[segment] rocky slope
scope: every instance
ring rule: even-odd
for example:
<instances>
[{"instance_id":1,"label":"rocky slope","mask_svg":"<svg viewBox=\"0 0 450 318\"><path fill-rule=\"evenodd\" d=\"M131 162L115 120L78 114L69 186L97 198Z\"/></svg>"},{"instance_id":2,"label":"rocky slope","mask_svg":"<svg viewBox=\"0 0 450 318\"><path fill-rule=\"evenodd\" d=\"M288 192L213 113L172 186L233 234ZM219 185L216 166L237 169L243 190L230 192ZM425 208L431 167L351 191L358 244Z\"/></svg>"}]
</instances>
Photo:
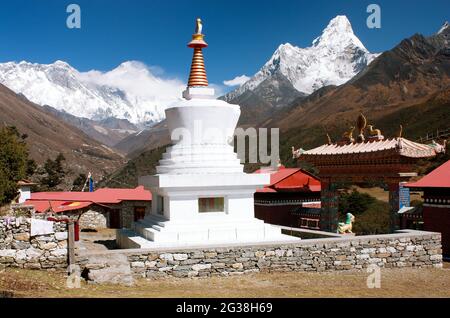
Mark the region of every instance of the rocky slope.
<instances>
[{"instance_id":1,"label":"rocky slope","mask_svg":"<svg viewBox=\"0 0 450 318\"><path fill-rule=\"evenodd\" d=\"M63 153L66 159L66 165L72 172L68 177L72 180L80 173L85 173L92 172L96 180L100 179L104 176L113 172L125 162L122 156L110 148L92 139L78 129L62 121L41 107L30 102L25 98L16 94L11 90L0 84L0 125L16 126L19 132L28 136L26 140L29 148L31 157L40 165L48 158L54 159L60 152Z\"/></svg>"}]
</instances>

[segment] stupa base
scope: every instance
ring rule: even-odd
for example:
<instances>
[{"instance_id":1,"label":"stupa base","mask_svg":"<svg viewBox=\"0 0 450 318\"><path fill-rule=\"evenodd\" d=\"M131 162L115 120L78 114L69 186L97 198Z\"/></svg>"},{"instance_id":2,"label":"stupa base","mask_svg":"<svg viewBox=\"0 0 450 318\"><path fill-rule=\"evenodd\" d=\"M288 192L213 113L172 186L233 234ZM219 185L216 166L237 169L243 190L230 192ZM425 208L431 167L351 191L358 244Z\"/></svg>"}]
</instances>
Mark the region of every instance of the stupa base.
<instances>
[{"instance_id":1,"label":"stupa base","mask_svg":"<svg viewBox=\"0 0 450 318\"><path fill-rule=\"evenodd\" d=\"M266 223L259 219L245 220L228 220L221 222L211 220L210 222L202 222L201 224L181 223L160 219L153 216L147 216L144 220L134 223L134 230L120 230L117 234L117 242L120 248L148 248L202 246L223 245L223 244L230 245L254 244L268 242L291 242L300 240L300 238L282 234L280 228Z\"/></svg>"}]
</instances>

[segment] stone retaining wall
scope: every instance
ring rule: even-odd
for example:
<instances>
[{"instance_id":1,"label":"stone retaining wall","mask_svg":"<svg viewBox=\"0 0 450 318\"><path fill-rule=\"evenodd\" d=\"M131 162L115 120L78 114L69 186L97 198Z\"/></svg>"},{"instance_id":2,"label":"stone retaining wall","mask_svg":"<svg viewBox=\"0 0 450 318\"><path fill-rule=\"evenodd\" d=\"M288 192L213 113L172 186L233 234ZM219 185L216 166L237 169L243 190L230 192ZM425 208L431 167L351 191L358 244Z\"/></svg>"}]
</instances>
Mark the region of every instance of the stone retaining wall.
<instances>
[{"instance_id":1,"label":"stone retaining wall","mask_svg":"<svg viewBox=\"0 0 450 318\"><path fill-rule=\"evenodd\" d=\"M101 253L103 261L99 262L98 254L86 254L80 257L78 261L82 268L86 268L92 271L104 271L109 265L107 261L109 255L113 258L115 254L121 254L126 256L132 272L135 277L147 277L151 278L170 277L193 277L238 275L263 271L332 271L356 269L362 269L372 264L387 268L400 267L442 267L441 235L437 233L414 231L404 231L400 233L384 235L303 240L297 243L277 244L264 244L249 246L226 246L168 249L141 249L108 251ZM97 260L90 263L89 259Z\"/></svg>"},{"instance_id":2,"label":"stone retaining wall","mask_svg":"<svg viewBox=\"0 0 450 318\"><path fill-rule=\"evenodd\" d=\"M23 217L2 217L0 220L0 266L36 269L67 268L67 227L66 223L58 222L53 223L54 234L41 235L30 237L30 233L31 219Z\"/></svg>"}]
</instances>

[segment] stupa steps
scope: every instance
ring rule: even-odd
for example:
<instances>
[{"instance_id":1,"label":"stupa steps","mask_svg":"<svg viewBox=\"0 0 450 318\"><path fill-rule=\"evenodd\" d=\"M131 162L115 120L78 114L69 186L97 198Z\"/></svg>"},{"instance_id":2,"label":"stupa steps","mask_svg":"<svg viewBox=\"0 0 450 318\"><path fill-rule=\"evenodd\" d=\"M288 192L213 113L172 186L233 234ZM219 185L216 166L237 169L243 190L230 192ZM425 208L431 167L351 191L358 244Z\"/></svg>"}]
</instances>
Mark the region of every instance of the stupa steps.
<instances>
[{"instance_id":1,"label":"stupa steps","mask_svg":"<svg viewBox=\"0 0 450 318\"><path fill-rule=\"evenodd\" d=\"M175 161L180 160L184 160L189 159L194 161L207 160L223 160L225 159L230 160L237 159L237 154L235 153L225 152L226 151L222 152L208 153L203 152L199 153L199 152L192 153L194 152L187 152L174 154L172 153L164 153L162 157L162 160L173 160Z\"/></svg>"},{"instance_id":2,"label":"stupa steps","mask_svg":"<svg viewBox=\"0 0 450 318\"><path fill-rule=\"evenodd\" d=\"M141 229L150 228L154 229L156 231L170 230L171 228L184 229L188 229L192 228L192 223L176 223L164 221L153 219L148 216L144 219L134 223L134 228L138 233ZM216 219L212 218L211 220L198 220L203 226L209 226L217 228L226 228L233 227L239 219L233 218L224 222L221 219L221 223L218 224ZM254 219L249 223L251 227L257 224L263 225L265 221L258 219ZM197 223L194 219L193 223ZM243 225L239 226L242 227Z\"/></svg>"},{"instance_id":3,"label":"stupa steps","mask_svg":"<svg viewBox=\"0 0 450 318\"><path fill-rule=\"evenodd\" d=\"M205 227L199 230L191 224L187 224L183 227L178 226L174 229L163 229L155 224L151 227L143 227L145 222L138 222L135 227L135 231L127 230L121 230L118 235L121 240L127 240L127 242L121 242L130 248L148 248L158 246L162 241L166 244L180 243L187 244L203 244L205 241L212 242L216 241L217 243L241 241L251 239L260 241L271 236L272 233L280 230L269 224L265 224L262 220L256 220L249 223L245 222L238 223L234 222L227 222L219 224L212 222Z\"/></svg>"},{"instance_id":4,"label":"stupa steps","mask_svg":"<svg viewBox=\"0 0 450 318\"><path fill-rule=\"evenodd\" d=\"M194 165L174 165L170 166L157 166L155 171L159 174L187 174L185 173L194 174L217 174L220 168L220 173L225 174L234 174L243 173L243 168L240 164L239 166L233 165L234 166L226 165L228 166L222 165L212 165L208 166L202 165L204 166Z\"/></svg>"}]
</instances>

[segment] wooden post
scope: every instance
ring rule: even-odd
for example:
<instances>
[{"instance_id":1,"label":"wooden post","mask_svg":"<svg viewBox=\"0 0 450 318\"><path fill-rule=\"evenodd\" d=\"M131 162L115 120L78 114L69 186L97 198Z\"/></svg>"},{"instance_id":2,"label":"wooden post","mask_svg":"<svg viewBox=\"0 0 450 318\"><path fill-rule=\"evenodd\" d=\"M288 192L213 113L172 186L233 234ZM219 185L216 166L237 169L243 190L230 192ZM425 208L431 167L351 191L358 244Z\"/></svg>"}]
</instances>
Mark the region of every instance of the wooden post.
<instances>
[{"instance_id":1,"label":"wooden post","mask_svg":"<svg viewBox=\"0 0 450 318\"><path fill-rule=\"evenodd\" d=\"M391 181L388 185L389 189L389 194L390 216L390 226L391 232L396 232L399 228L399 217L398 213L399 207L399 180L393 180L395 181Z\"/></svg>"},{"instance_id":2,"label":"wooden post","mask_svg":"<svg viewBox=\"0 0 450 318\"><path fill-rule=\"evenodd\" d=\"M339 194L337 190L337 185L331 179L329 180L322 179L321 184L322 184L321 197L321 205L320 224L320 228L322 231L326 231L334 233L337 233L338 220L338 210Z\"/></svg>"},{"instance_id":3,"label":"wooden post","mask_svg":"<svg viewBox=\"0 0 450 318\"><path fill-rule=\"evenodd\" d=\"M73 221L69 221L68 226L68 264L69 266L75 264L75 234L74 223Z\"/></svg>"}]
</instances>

